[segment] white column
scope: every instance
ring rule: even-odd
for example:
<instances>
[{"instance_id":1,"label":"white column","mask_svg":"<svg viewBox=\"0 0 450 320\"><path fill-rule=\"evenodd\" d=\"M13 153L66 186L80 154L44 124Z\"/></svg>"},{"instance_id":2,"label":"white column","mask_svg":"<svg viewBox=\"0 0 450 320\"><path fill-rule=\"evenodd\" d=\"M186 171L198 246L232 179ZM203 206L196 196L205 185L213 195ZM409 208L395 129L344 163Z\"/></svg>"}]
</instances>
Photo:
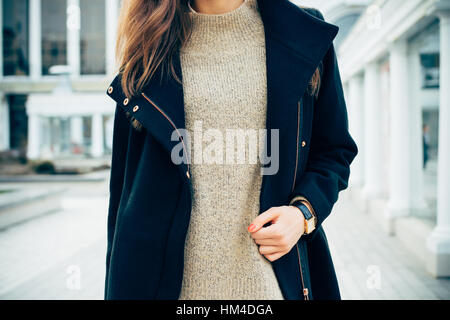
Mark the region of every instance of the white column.
<instances>
[{"instance_id":1,"label":"white column","mask_svg":"<svg viewBox=\"0 0 450 320\"><path fill-rule=\"evenodd\" d=\"M68 64L71 69L71 76L76 77L80 75L80 23L81 25L80 16L80 5L79 0L67 0L67 58Z\"/></svg>"},{"instance_id":2,"label":"white column","mask_svg":"<svg viewBox=\"0 0 450 320\"><path fill-rule=\"evenodd\" d=\"M0 151L4 150L8 150L10 147L10 129L9 120L10 122L9 113L9 106L6 100L6 98L4 94L0 93L0 131L1 129L0 136Z\"/></svg>"},{"instance_id":3,"label":"white column","mask_svg":"<svg viewBox=\"0 0 450 320\"><path fill-rule=\"evenodd\" d=\"M41 0L29 0L29 44L30 56L29 60L30 70L30 77L33 79L37 79L41 77L42 71L42 51L41 40L42 42L41 33Z\"/></svg>"},{"instance_id":4,"label":"white column","mask_svg":"<svg viewBox=\"0 0 450 320\"><path fill-rule=\"evenodd\" d=\"M83 120L81 116L75 116L70 118L70 125L71 139L71 143L72 143L76 145L82 145L83 141Z\"/></svg>"},{"instance_id":5,"label":"white column","mask_svg":"<svg viewBox=\"0 0 450 320\"><path fill-rule=\"evenodd\" d=\"M27 158L30 159L39 159L40 155L40 119L38 115L34 114L28 114L28 137Z\"/></svg>"},{"instance_id":6,"label":"white column","mask_svg":"<svg viewBox=\"0 0 450 320\"><path fill-rule=\"evenodd\" d=\"M437 223L435 228L427 241L427 246L433 254L433 259L427 259L427 269L436 276L450 276L450 10L444 12L438 13L440 20L440 98L439 121L438 173L437 216Z\"/></svg>"},{"instance_id":7,"label":"white column","mask_svg":"<svg viewBox=\"0 0 450 320\"><path fill-rule=\"evenodd\" d=\"M382 134L381 130L382 116L380 102L381 91L380 90L380 77L379 66L375 61L366 65L364 83L364 142L365 148L364 171L364 186L363 193L366 199L373 199L378 197L382 194L383 185L382 162L383 164Z\"/></svg>"},{"instance_id":8,"label":"white column","mask_svg":"<svg viewBox=\"0 0 450 320\"><path fill-rule=\"evenodd\" d=\"M61 119L57 117L53 117L51 120L51 139L52 143L51 144L52 158L54 158L60 156L61 152Z\"/></svg>"},{"instance_id":9,"label":"white column","mask_svg":"<svg viewBox=\"0 0 450 320\"><path fill-rule=\"evenodd\" d=\"M107 120L105 124L105 143L108 149L111 150L112 150L113 135L114 119L114 115L113 114L109 114L111 115L108 115Z\"/></svg>"},{"instance_id":10,"label":"white column","mask_svg":"<svg viewBox=\"0 0 450 320\"><path fill-rule=\"evenodd\" d=\"M105 18L106 24L106 71L109 76L115 73L115 48L117 29L117 25L119 10L119 4L118 0L106 0L106 20Z\"/></svg>"},{"instance_id":11,"label":"white column","mask_svg":"<svg viewBox=\"0 0 450 320\"><path fill-rule=\"evenodd\" d=\"M410 200L409 188L410 180L410 155L409 136L410 132L409 127L409 114L408 83L409 71L407 51L407 43L404 41L393 43L390 52L390 152L389 194L389 196L386 213L389 221L401 216L405 216L409 214ZM389 223L389 232L394 233L393 224Z\"/></svg>"},{"instance_id":12,"label":"white column","mask_svg":"<svg viewBox=\"0 0 450 320\"><path fill-rule=\"evenodd\" d=\"M364 111L363 88L363 78L358 75L353 77L349 80L348 93L349 117L349 130L351 134L358 146L359 151L358 155L353 162L351 166L350 184L355 187L362 187L364 180L364 163L365 159L364 132L363 122L364 120Z\"/></svg>"},{"instance_id":13,"label":"white column","mask_svg":"<svg viewBox=\"0 0 450 320\"><path fill-rule=\"evenodd\" d=\"M409 135L408 133L410 147L409 170L410 184L409 182L410 202L410 213L415 216L422 217L430 217L432 213L427 207L424 194L423 154L422 112L422 106L420 102L421 83L422 71L421 73L420 53L416 50L410 49L408 59L409 71L409 103Z\"/></svg>"},{"instance_id":14,"label":"white column","mask_svg":"<svg viewBox=\"0 0 450 320\"><path fill-rule=\"evenodd\" d=\"M103 155L104 151L104 144L103 123L103 119L102 114L98 113L93 115L92 120L92 135L91 140L92 138L91 155L94 157L100 157Z\"/></svg>"},{"instance_id":15,"label":"white column","mask_svg":"<svg viewBox=\"0 0 450 320\"><path fill-rule=\"evenodd\" d=\"M52 159L53 155L52 146L52 123L51 118L47 117L41 117L39 123L39 157L43 159Z\"/></svg>"}]
</instances>

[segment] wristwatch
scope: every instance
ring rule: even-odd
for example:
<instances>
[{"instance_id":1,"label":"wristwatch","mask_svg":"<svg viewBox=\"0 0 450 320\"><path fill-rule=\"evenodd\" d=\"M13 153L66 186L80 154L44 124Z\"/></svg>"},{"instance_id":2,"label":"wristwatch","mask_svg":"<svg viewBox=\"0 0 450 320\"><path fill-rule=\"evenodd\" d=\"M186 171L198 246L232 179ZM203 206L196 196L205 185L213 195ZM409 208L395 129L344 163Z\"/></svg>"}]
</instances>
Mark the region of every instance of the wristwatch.
<instances>
[{"instance_id":1,"label":"wristwatch","mask_svg":"<svg viewBox=\"0 0 450 320\"><path fill-rule=\"evenodd\" d=\"M295 201L292 205L296 207L300 210L304 217L304 234L309 234L315 229L316 225L316 219L312 212L310 210L304 203L305 202L298 200L300 201Z\"/></svg>"}]
</instances>

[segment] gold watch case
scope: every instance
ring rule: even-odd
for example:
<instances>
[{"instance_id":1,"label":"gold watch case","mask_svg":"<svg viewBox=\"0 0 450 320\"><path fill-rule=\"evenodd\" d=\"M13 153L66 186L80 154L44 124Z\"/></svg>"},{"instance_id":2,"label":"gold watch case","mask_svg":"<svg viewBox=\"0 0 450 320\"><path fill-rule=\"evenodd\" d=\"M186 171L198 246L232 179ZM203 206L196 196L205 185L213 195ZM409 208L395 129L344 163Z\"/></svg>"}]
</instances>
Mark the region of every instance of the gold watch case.
<instances>
[{"instance_id":1,"label":"gold watch case","mask_svg":"<svg viewBox=\"0 0 450 320\"><path fill-rule=\"evenodd\" d=\"M305 234L309 234L313 231L315 230L315 219L313 216L311 219L307 220L306 219L304 220L305 222L304 230Z\"/></svg>"}]
</instances>

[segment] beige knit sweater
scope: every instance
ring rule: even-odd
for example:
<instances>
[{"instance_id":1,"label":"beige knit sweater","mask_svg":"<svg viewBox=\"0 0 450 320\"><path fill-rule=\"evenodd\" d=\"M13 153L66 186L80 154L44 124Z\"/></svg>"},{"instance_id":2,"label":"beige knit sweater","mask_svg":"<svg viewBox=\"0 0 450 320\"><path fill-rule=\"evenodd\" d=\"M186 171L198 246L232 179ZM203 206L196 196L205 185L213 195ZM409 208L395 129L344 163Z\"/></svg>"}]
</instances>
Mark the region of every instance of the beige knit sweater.
<instances>
[{"instance_id":1,"label":"beige knit sweater","mask_svg":"<svg viewBox=\"0 0 450 320\"><path fill-rule=\"evenodd\" d=\"M226 145L223 152L211 152L211 142L223 136L225 142L227 129L265 129L267 91L264 31L256 0L246 0L243 4L231 12L217 15L201 14L190 8L193 25L192 36L181 51L186 128L191 134L191 176L193 188L193 206L185 246L185 265L180 299L283 299L272 265L260 253L246 228L259 213L259 196L262 179L259 162L254 163L247 157L243 164L226 162ZM202 126L203 140L193 136L194 128ZM213 156L214 163L208 158L208 154ZM233 149L238 152L236 143ZM203 148L199 152L198 144Z\"/></svg>"}]
</instances>

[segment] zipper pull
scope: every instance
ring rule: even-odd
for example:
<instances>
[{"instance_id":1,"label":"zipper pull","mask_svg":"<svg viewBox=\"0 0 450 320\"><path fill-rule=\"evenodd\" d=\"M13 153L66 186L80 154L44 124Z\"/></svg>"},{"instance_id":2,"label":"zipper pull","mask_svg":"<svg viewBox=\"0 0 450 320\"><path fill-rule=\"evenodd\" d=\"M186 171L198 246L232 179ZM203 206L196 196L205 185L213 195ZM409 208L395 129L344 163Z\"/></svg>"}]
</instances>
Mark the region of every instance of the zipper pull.
<instances>
[{"instance_id":1,"label":"zipper pull","mask_svg":"<svg viewBox=\"0 0 450 320\"><path fill-rule=\"evenodd\" d=\"M309 292L308 288L304 288L303 290L304 300L309 300L309 295L308 297Z\"/></svg>"}]
</instances>

